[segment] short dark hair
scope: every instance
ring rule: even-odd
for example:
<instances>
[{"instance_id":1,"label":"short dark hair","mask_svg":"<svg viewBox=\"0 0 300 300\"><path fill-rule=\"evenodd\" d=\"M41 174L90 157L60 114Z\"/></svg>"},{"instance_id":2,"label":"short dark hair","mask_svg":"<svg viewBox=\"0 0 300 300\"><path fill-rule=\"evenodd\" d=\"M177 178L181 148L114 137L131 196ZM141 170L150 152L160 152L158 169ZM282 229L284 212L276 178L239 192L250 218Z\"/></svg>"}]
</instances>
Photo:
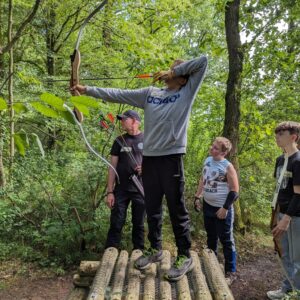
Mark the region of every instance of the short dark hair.
<instances>
[{"instance_id":1,"label":"short dark hair","mask_svg":"<svg viewBox=\"0 0 300 300\"><path fill-rule=\"evenodd\" d=\"M299 139L300 135L300 123L292 121L284 121L277 125L277 127L275 129L275 134L276 134L282 131L289 131L290 134L296 134L297 136L296 143Z\"/></svg>"}]
</instances>

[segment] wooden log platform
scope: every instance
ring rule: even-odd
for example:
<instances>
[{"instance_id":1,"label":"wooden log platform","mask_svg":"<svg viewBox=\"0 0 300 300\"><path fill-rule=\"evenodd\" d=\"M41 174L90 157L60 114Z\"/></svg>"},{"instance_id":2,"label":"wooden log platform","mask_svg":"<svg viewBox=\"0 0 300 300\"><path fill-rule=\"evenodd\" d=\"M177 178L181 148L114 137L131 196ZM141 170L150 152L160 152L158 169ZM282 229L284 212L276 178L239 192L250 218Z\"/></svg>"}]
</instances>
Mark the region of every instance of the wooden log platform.
<instances>
[{"instance_id":1,"label":"wooden log platform","mask_svg":"<svg viewBox=\"0 0 300 300\"><path fill-rule=\"evenodd\" d=\"M134 261L143 254L140 250L134 250L130 255L126 250L119 251L114 248L107 248L100 261L82 261L79 268L73 279L74 287L68 296L67 300L138 300L200 300L235 300L226 282L222 269L214 253L208 249L204 249L199 256L195 251L191 251L194 264L194 269L190 272L179 281L171 283L164 279L165 272L171 267L172 259L169 251L164 250L164 258L160 263L152 264L147 270L141 271L134 268Z\"/></svg>"}]
</instances>

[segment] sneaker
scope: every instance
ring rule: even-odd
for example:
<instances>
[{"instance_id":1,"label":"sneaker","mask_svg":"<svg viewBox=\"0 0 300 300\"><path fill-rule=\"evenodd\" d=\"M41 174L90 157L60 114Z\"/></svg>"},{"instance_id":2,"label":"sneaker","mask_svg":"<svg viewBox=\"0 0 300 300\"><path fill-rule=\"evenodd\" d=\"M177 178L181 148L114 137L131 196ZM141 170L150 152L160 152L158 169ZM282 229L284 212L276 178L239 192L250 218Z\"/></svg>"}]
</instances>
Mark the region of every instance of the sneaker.
<instances>
[{"instance_id":1,"label":"sneaker","mask_svg":"<svg viewBox=\"0 0 300 300\"><path fill-rule=\"evenodd\" d=\"M159 262L160 261L163 259L163 252L162 250L158 250L153 248L149 248L149 249L144 251L142 256L139 257L135 262L135 268L142 270L147 269L149 266L150 268L151 263Z\"/></svg>"},{"instance_id":2,"label":"sneaker","mask_svg":"<svg viewBox=\"0 0 300 300\"><path fill-rule=\"evenodd\" d=\"M279 290L272 291L268 291L267 294L268 299L275 300L277 300L284 299L287 294L281 289L277 289Z\"/></svg>"},{"instance_id":3,"label":"sneaker","mask_svg":"<svg viewBox=\"0 0 300 300\"><path fill-rule=\"evenodd\" d=\"M177 281L181 279L186 273L192 270L194 266L193 261L193 259L184 255L179 255L176 259L176 260L170 269L165 275L165 278L170 281Z\"/></svg>"},{"instance_id":4,"label":"sneaker","mask_svg":"<svg viewBox=\"0 0 300 300\"><path fill-rule=\"evenodd\" d=\"M226 282L228 285L229 287L237 278L236 272L226 272L225 274L225 278Z\"/></svg>"}]
</instances>

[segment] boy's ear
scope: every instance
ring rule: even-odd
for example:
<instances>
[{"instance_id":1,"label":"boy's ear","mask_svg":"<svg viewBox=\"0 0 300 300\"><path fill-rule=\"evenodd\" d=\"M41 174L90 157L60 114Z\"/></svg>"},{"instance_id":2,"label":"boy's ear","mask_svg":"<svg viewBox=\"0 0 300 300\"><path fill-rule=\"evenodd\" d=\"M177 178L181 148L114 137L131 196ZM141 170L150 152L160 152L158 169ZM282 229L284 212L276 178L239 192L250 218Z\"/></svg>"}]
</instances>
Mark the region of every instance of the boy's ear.
<instances>
[{"instance_id":1,"label":"boy's ear","mask_svg":"<svg viewBox=\"0 0 300 300\"><path fill-rule=\"evenodd\" d=\"M297 143L299 139L299 136L298 135L294 133L295 134L292 134L293 139L295 143Z\"/></svg>"}]
</instances>

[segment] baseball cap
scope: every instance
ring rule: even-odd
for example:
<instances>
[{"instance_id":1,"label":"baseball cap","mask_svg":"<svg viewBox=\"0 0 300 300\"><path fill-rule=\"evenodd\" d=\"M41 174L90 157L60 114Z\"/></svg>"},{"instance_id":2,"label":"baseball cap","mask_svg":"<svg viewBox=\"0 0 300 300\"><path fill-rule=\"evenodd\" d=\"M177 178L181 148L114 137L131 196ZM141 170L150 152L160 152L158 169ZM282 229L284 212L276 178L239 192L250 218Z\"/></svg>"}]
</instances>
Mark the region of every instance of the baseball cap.
<instances>
[{"instance_id":1,"label":"baseball cap","mask_svg":"<svg viewBox=\"0 0 300 300\"><path fill-rule=\"evenodd\" d=\"M119 114L117 115L117 119L120 120L128 118L132 118L137 120L137 121L141 122L141 118L139 114L136 111L132 110L128 110L123 113L124 114Z\"/></svg>"}]
</instances>

